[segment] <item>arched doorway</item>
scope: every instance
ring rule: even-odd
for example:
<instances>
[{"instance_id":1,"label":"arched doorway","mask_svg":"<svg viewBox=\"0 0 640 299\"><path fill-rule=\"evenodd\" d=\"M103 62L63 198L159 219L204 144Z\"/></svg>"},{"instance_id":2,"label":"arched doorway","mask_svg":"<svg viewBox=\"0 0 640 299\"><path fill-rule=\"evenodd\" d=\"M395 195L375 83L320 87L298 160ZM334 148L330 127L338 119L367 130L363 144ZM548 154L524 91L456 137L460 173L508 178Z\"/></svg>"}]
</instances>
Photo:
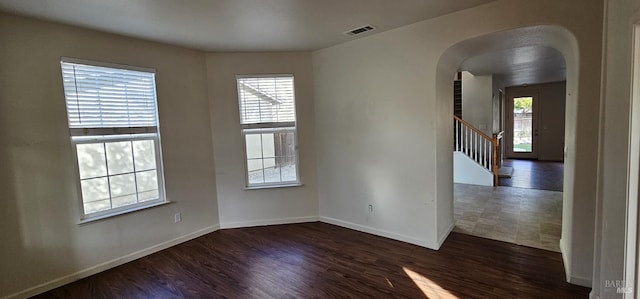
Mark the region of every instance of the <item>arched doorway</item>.
<instances>
[{"instance_id":1,"label":"arched doorway","mask_svg":"<svg viewBox=\"0 0 640 299\"><path fill-rule=\"evenodd\" d=\"M453 128L452 121L443 115L453 115L451 100L453 96L451 80L466 58L487 53L527 47L546 47L559 51L563 56L566 63L566 128L564 133L565 143L564 193L563 197L562 236L560 247L564 258L568 281L588 286L588 277L575 278L571 276L575 256L587 256L591 258L593 254L593 244L578 244L588 240L593 240L593 229L584 227L585 223L593 224L593 211L584 211L579 193L585 178L580 170L585 164L576 157L587 154L591 151L578 147L577 137L585 133L579 126L578 84L579 80L579 58L578 43L572 33L562 27L550 25L540 25L495 32L461 41L450 47L444 52L438 63L436 79L436 90L438 111L443 117L438 121L438 151L441 155L440 163L448 163L437 169L447 168L447 173L438 174L438 186L448 191L453 189L452 166L451 157L444 157L452 152ZM453 203L452 196L445 199L439 196L439 203L445 205L448 211L446 217L453 217Z\"/></svg>"}]
</instances>

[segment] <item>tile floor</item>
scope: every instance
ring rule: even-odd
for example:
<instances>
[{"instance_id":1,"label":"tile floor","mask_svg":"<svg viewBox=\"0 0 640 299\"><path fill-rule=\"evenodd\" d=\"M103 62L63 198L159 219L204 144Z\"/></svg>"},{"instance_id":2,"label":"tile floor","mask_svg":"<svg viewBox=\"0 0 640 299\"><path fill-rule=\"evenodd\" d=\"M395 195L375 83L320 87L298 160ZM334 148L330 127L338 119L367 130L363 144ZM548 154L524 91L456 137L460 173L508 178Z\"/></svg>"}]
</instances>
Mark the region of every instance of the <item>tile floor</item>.
<instances>
[{"instance_id":1,"label":"tile floor","mask_svg":"<svg viewBox=\"0 0 640 299\"><path fill-rule=\"evenodd\" d=\"M496 240L518 244L552 251L559 252L559 240L561 235L562 203L562 192L521 188L503 187L493 187L459 184L454 184L454 217L456 222L454 231Z\"/></svg>"}]
</instances>

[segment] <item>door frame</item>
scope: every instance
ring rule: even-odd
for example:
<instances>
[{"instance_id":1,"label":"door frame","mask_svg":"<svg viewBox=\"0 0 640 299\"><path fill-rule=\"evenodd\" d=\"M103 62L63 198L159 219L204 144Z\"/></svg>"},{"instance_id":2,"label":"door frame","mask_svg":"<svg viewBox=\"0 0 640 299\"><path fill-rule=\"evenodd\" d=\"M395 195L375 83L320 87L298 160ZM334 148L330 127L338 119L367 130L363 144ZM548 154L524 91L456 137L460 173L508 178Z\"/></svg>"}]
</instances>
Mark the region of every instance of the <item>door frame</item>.
<instances>
[{"instance_id":1,"label":"door frame","mask_svg":"<svg viewBox=\"0 0 640 299\"><path fill-rule=\"evenodd\" d=\"M625 262L624 271L624 287L631 288L631 292L625 292L624 298L633 298L638 289L638 277L640 277L639 252L638 244L639 240L640 223L638 220L640 214L639 209L640 183L640 22L633 24L632 59L631 86L629 145L628 153L629 165L627 187L627 200L626 207L627 209L625 235L625 245L624 258Z\"/></svg>"},{"instance_id":2,"label":"door frame","mask_svg":"<svg viewBox=\"0 0 640 299\"><path fill-rule=\"evenodd\" d=\"M506 94L502 89L498 89L498 99L499 121L498 132L503 132L506 130L505 123L506 123L505 118L505 104ZM505 138L499 139L498 158L498 167L502 167L503 161L505 157Z\"/></svg>"},{"instance_id":3,"label":"door frame","mask_svg":"<svg viewBox=\"0 0 640 299\"><path fill-rule=\"evenodd\" d=\"M523 159L538 159L539 135L539 131L538 127L540 110L539 97L539 92L534 90L528 91L521 90L514 92L507 92L505 107L505 137L506 143L505 148L506 154L508 158ZM513 113L513 99L522 97L532 97L532 107L533 111L532 118L532 148L531 152L513 152L513 128L514 124Z\"/></svg>"}]
</instances>

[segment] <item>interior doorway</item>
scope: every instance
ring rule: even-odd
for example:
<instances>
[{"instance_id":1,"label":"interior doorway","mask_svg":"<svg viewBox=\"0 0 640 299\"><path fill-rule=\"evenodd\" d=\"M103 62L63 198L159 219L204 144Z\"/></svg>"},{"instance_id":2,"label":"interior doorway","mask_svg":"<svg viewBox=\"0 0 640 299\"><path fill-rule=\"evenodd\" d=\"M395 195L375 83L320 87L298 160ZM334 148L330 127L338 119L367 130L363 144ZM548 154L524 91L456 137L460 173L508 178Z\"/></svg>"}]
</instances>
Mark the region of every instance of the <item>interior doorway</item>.
<instances>
[{"instance_id":1,"label":"interior doorway","mask_svg":"<svg viewBox=\"0 0 640 299\"><path fill-rule=\"evenodd\" d=\"M567 263L565 267L568 281L583 282L584 267L591 267L594 240L593 235L595 216L591 207L595 204L596 185L592 183L592 173L597 167L597 154L592 150L597 144L597 139L589 137L578 139L573 136L586 136L589 122L599 115L593 107L599 103L600 86L586 84L590 78L600 76L579 68L581 57L576 37L563 27L541 25L504 31L482 35L458 42L445 51L438 63L436 94L438 101L438 110L449 113L440 113L437 119L438 169L436 173L437 199L438 206L446 213L438 224L440 231L446 231L449 225L460 219L457 215L464 216L464 211L457 212L462 206L455 202L457 195L450 196L451 185L455 185L449 177L455 176L453 161L455 157L447 158L451 151L453 134L455 130L449 117L444 117L452 114L451 100L453 96L453 89L450 82L457 70L471 70L476 63L496 61L535 49L548 53L560 52L561 56L557 59L551 57L546 61L551 63L541 64L539 58L546 56L532 55L527 57L536 57L531 66L564 66L561 77L546 76L543 82L558 83L553 86L561 91L552 92L552 97L541 91L545 99L554 98L542 115L546 118L548 113L564 115L558 122L544 124L540 126L541 137L551 141L555 146L539 149L539 155L552 160L562 161L566 159L563 171L564 178L561 213L562 217L554 222L561 223L562 251L564 257L580 258L582 265ZM526 84L530 87L541 81L525 76L519 71L522 80L508 80L500 78L507 100L512 86L517 87ZM554 42L549 44L519 44L518 41L527 41L527 31L535 28L537 38L529 40L537 42ZM535 236L535 232L522 232L521 240L531 236ZM477 200L469 199L469 206L473 208L478 206ZM507 228L506 223L494 223L494 228ZM497 60L488 59L486 54L495 50L494 56ZM516 221L519 228L520 221L527 222L524 218L517 216ZM508 73L495 70L486 73L501 74ZM502 208L488 203L484 207ZM521 45L525 48L514 48L515 44ZM520 191L536 190L519 188ZM535 74L550 74L545 71ZM540 219L538 214L532 219ZM516 231L516 240L520 232ZM520 66L514 70L522 70ZM468 192L477 195L481 193ZM507 188L494 188L498 190Z\"/></svg>"},{"instance_id":2,"label":"interior doorway","mask_svg":"<svg viewBox=\"0 0 640 299\"><path fill-rule=\"evenodd\" d=\"M505 138L499 139L495 159L498 164L498 186L459 180L459 173L471 173L470 169L461 166L459 150L454 145L454 163L459 166L454 168L454 231L461 233L552 251L559 252L562 233L563 193L564 175L563 151L565 135L566 82L563 77L541 79L542 82L518 81L507 74L488 74L472 69L462 73L462 120L467 128L495 135L505 131ZM456 88L461 82L454 82L454 115L456 111ZM454 137L460 136L460 126L454 126ZM476 143L472 137L471 147ZM552 55L562 55L553 51ZM476 64L468 64L471 69ZM464 70L462 64L458 70Z\"/></svg>"}]
</instances>

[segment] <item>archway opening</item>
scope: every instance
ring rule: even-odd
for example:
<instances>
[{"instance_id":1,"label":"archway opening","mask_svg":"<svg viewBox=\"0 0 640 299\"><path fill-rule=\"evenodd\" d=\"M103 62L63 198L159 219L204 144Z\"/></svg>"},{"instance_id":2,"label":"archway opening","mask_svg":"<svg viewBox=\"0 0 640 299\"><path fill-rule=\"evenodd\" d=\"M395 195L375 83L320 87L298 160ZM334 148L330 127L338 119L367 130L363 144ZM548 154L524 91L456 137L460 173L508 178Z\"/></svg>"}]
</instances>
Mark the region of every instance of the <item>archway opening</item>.
<instances>
[{"instance_id":1,"label":"archway opening","mask_svg":"<svg viewBox=\"0 0 640 299\"><path fill-rule=\"evenodd\" d=\"M567 154L567 150L576 152L581 150L574 147L577 133L577 121L578 61L579 55L576 39L571 33L562 27L549 25L540 25L490 33L459 42L446 50L438 63L436 88L438 115L442 115L438 120L438 194L439 212L445 212L439 217L449 217L450 223L455 221L456 210L454 206L454 165L452 153L457 145L452 141L458 132L450 116L454 113L452 101L454 97L452 83L458 71L462 71L474 64L495 70L502 68L512 72L510 75L487 71L483 73L476 70L477 76L487 76L494 80L506 77L504 86L528 85L551 82L566 81L563 86L566 104L564 114L565 125L561 136L563 144L560 158L564 160L563 181L562 188L564 192L560 195L561 215L554 220L563 226L556 231L558 238L550 240L541 240L540 232L524 231L519 236L517 229L508 226L519 225L535 214L523 216L513 212L520 212L507 201L504 209L510 212L513 219L499 219L500 215L487 215L484 220L472 217L466 220L484 221L476 231L487 234L490 227L499 228L497 236L492 238L529 246L527 238L537 238L538 243L549 242L563 254L568 278L571 267L571 257L574 250L572 239L574 232L574 195L576 169L575 154ZM488 120L481 120L478 130L490 135L503 125L493 117L495 110L491 111ZM494 103L498 88L492 83L488 100L489 106ZM535 61L549 59L543 68L531 67ZM478 191L471 189L466 192L472 195L468 202L474 208L473 200ZM564 62L564 69L553 68L554 60ZM500 206L490 208L501 210ZM486 220L492 218L493 222Z\"/></svg>"}]
</instances>

